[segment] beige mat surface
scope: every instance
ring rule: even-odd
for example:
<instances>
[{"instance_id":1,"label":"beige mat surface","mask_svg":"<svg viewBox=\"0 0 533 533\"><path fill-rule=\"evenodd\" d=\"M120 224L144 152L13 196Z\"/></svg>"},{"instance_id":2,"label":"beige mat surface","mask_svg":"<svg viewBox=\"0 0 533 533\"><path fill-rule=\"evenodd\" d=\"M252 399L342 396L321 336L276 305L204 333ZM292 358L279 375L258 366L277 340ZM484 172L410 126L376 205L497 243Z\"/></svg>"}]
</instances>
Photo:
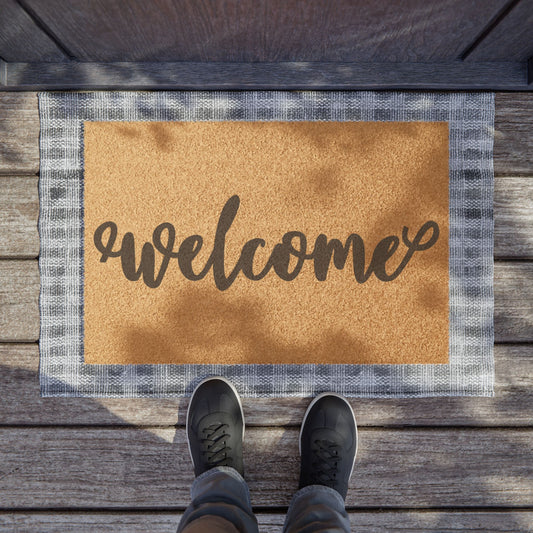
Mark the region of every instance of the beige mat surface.
<instances>
[{"instance_id":1,"label":"beige mat surface","mask_svg":"<svg viewBox=\"0 0 533 533\"><path fill-rule=\"evenodd\" d=\"M84 122L84 354L86 364L167 363L270 363L425 364L448 363L448 283L448 123L438 122Z\"/></svg>"}]
</instances>

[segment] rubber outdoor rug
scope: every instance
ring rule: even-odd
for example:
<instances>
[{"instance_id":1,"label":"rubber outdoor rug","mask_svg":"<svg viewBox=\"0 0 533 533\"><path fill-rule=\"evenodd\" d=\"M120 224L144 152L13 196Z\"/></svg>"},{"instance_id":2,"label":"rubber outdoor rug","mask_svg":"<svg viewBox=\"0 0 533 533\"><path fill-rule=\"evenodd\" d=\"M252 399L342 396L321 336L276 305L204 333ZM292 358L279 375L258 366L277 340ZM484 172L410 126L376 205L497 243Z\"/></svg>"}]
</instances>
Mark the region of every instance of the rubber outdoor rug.
<instances>
[{"instance_id":1,"label":"rubber outdoor rug","mask_svg":"<svg viewBox=\"0 0 533 533\"><path fill-rule=\"evenodd\" d=\"M212 92L131 92L43 93L38 96L41 120L40 231L41 393L46 396L166 396L187 394L207 375L226 375L245 396L308 395L327 390L355 396L493 395L493 289L492 142L494 98L492 93L302 92Z\"/></svg>"}]
</instances>

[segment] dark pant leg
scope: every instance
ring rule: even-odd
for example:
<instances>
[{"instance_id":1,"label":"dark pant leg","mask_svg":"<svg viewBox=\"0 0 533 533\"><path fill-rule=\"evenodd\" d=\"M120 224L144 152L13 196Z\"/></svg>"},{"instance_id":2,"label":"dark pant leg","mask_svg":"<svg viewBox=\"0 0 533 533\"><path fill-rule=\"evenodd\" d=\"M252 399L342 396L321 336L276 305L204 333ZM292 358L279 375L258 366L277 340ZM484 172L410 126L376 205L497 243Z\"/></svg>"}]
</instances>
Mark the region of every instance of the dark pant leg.
<instances>
[{"instance_id":1,"label":"dark pant leg","mask_svg":"<svg viewBox=\"0 0 533 533\"><path fill-rule=\"evenodd\" d=\"M239 531L232 523L227 520L215 515L205 515L199 518L198 518L186 525L182 532L183 533L239 533Z\"/></svg>"},{"instance_id":2,"label":"dark pant leg","mask_svg":"<svg viewBox=\"0 0 533 533\"><path fill-rule=\"evenodd\" d=\"M350 524L348 515L345 509L344 500L338 492L331 488L320 485L311 485L301 489L294 495L289 508L283 529L284 533L350 533Z\"/></svg>"},{"instance_id":3,"label":"dark pant leg","mask_svg":"<svg viewBox=\"0 0 533 533\"><path fill-rule=\"evenodd\" d=\"M178 528L178 533L194 533L202 531L211 531L219 533L258 533L257 521L252 511L248 487L245 481L237 471L230 467L218 467L209 470L195 479L191 489L191 503L183 515Z\"/></svg>"}]
</instances>

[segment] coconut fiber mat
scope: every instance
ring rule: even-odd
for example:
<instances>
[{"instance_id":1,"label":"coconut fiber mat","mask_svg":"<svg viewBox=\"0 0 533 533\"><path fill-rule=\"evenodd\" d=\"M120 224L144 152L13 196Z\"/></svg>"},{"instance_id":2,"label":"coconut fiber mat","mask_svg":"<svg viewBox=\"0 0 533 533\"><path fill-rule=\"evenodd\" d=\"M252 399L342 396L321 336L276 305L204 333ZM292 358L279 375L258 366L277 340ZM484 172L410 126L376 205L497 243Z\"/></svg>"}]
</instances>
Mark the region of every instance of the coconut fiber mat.
<instances>
[{"instance_id":1,"label":"coconut fiber mat","mask_svg":"<svg viewBox=\"0 0 533 533\"><path fill-rule=\"evenodd\" d=\"M229 377L243 395L255 396L307 395L328 390L354 396L492 395L493 387L493 299L492 134L494 103L491 93L307 92L137 92L41 93L39 99L41 126L40 231L41 394L48 396L167 396L188 394L203 377L214 374Z\"/></svg>"}]
</instances>

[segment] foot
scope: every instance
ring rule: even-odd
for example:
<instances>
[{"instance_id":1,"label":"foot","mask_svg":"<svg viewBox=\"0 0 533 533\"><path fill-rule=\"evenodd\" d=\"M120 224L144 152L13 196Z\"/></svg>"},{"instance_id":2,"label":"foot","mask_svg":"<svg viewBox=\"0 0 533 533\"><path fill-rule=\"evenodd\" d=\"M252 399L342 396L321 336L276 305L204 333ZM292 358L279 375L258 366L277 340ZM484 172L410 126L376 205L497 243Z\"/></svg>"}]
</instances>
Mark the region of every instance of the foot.
<instances>
[{"instance_id":1,"label":"foot","mask_svg":"<svg viewBox=\"0 0 533 533\"><path fill-rule=\"evenodd\" d=\"M196 476L216 466L227 466L235 468L242 476L244 472L242 453L242 446L244 434L244 419L241 401L235 387L226 379L219 377L212 377L204 380L195 388L188 407L186 427L190 453Z\"/></svg>"},{"instance_id":2,"label":"foot","mask_svg":"<svg viewBox=\"0 0 533 533\"><path fill-rule=\"evenodd\" d=\"M315 398L309 406L305 414L300 434L300 453L301 457L300 488L310 485L325 485L338 491L345 500L349 482L354 465L357 447L357 428L354 413L348 401L341 396L333 393L324 393Z\"/></svg>"}]
</instances>

